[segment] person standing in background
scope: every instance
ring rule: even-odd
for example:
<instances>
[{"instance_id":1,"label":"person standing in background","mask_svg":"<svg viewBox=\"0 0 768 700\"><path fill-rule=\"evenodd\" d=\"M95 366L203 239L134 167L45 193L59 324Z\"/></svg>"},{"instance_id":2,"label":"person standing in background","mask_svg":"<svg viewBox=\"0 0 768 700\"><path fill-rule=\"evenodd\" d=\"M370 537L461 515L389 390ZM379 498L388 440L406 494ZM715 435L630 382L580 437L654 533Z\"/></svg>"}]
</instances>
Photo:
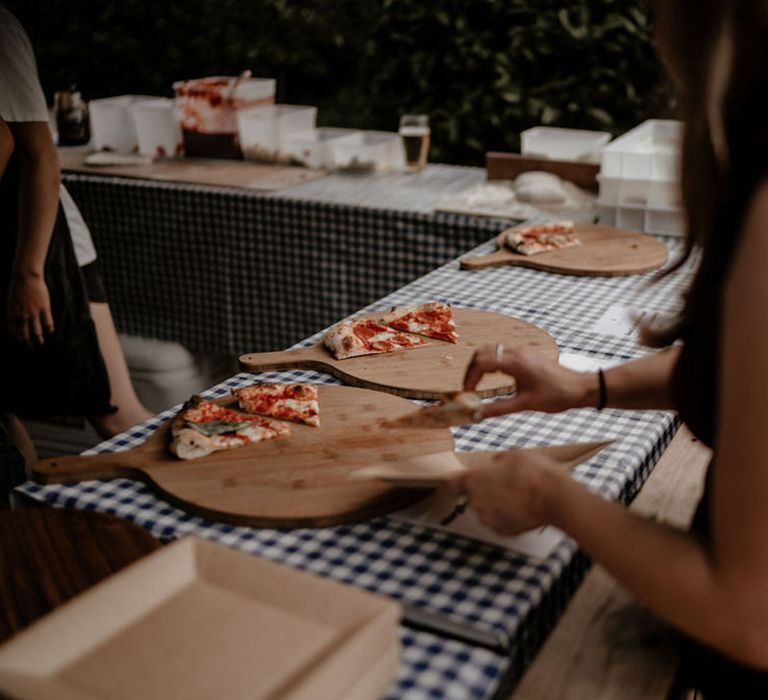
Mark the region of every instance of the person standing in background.
<instances>
[{"instance_id":1,"label":"person standing in background","mask_svg":"<svg viewBox=\"0 0 768 700\"><path fill-rule=\"evenodd\" d=\"M4 342L20 358L30 358L26 367L15 367L2 382L19 388L3 394L0 411L29 413L29 405L24 405L23 381L33 386L36 372L52 361L57 371L48 373L47 381L55 384L35 398L42 406L34 413L44 416L46 397L57 390L57 381L69 382L60 401L48 415L85 415L102 437L110 437L153 415L139 402L130 377L96 265L96 253L89 232L76 205L61 184L58 158L49 125L48 109L38 77L34 53L28 37L16 18L0 3L0 115L7 125L13 140L13 152L2 185L5 191L0 198L0 228L5 229L2 244L6 262L0 267L5 305L3 322ZM58 275L66 269L71 274L64 285ZM96 343L88 336L92 318ZM55 309L67 323L56 321ZM78 271L72 274L73 255ZM54 296L50 286L57 288Z\"/></svg>"}]
</instances>

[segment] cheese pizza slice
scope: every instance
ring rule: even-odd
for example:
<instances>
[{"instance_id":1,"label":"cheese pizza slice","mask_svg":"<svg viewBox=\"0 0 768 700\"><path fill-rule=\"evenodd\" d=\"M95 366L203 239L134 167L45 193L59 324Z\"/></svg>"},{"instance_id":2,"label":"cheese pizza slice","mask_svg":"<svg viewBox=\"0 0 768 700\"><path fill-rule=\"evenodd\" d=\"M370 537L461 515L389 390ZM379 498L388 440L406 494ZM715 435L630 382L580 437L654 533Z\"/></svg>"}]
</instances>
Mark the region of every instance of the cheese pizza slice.
<instances>
[{"instance_id":1,"label":"cheese pizza slice","mask_svg":"<svg viewBox=\"0 0 768 700\"><path fill-rule=\"evenodd\" d=\"M320 425L318 394L317 387L311 384L301 383L260 383L237 389L231 393L238 398L240 408L250 414L259 414L283 420L302 423L316 427Z\"/></svg>"},{"instance_id":2,"label":"cheese pizza slice","mask_svg":"<svg viewBox=\"0 0 768 700\"><path fill-rule=\"evenodd\" d=\"M381 425L388 428L398 427L419 428L443 428L474 423L479 421L482 417L479 413L482 403L480 398L475 392L453 392L445 396L444 400L439 403L423 407L415 411L393 419L382 420Z\"/></svg>"},{"instance_id":3,"label":"cheese pizza slice","mask_svg":"<svg viewBox=\"0 0 768 700\"><path fill-rule=\"evenodd\" d=\"M400 332L369 319L351 319L337 324L328 331L323 338L323 342L338 360L364 355L386 353L427 345L429 341L421 337Z\"/></svg>"},{"instance_id":4,"label":"cheese pizza slice","mask_svg":"<svg viewBox=\"0 0 768 700\"><path fill-rule=\"evenodd\" d=\"M193 396L172 420L170 426L171 441L169 447L170 451L181 459L192 459L204 456L216 451L236 448L289 435L290 429L287 424L259 416L250 415L229 409L197 396Z\"/></svg>"},{"instance_id":5,"label":"cheese pizza slice","mask_svg":"<svg viewBox=\"0 0 768 700\"><path fill-rule=\"evenodd\" d=\"M383 316L380 320L382 324L398 330L425 336L453 343L457 343L459 339L456 328L451 305L443 302L432 302L413 307L393 307L390 312Z\"/></svg>"},{"instance_id":6,"label":"cheese pizza slice","mask_svg":"<svg viewBox=\"0 0 768 700\"><path fill-rule=\"evenodd\" d=\"M559 250L565 248L583 245L575 234L575 223L568 221L532 225L524 227L515 228L508 231L505 237L505 245L514 252L524 255L530 255Z\"/></svg>"}]
</instances>

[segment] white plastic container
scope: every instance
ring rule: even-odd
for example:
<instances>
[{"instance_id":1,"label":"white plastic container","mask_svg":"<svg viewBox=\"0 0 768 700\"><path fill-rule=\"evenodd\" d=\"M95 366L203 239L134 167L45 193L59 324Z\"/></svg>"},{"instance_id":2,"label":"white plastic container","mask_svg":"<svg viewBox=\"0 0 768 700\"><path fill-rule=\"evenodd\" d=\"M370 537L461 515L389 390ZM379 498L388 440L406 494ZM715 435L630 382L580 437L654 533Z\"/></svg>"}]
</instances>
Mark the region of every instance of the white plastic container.
<instances>
[{"instance_id":1,"label":"white plastic container","mask_svg":"<svg viewBox=\"0 0 768 700\"><path fill-rule=\"evenodd\" d=\"M109 150L124 153L130 153L138 150L138 139L132 109L136 105L141 102L162 99L153 96L135 95L125 95L114 97L90 100L89 105L90 123L94 150Z\"/></svg>"},{"instance_id":2,"label":"white plastic container","mask_svg":"<svg viewBox=\"0 0 768 700\"><path fill-rule=\"evenodd\" d=\"M139 101L131 106L137 135L139 152L144 155L160 158L178 156L182 154L182 136L180 126L177 119L173 99L160 98L155 100Z\"/></svg>"},{"instance_id":3,"label":"white plastic container","mask_svg":"<svg viewBox=\"0 0 768 700\"><path fill-rule=\"evenodd\" d=\"M601 150L611 140L611 134L607 132L549 127L535 127L521 132L521 153L526 156L558 160L599 163Z\"/></svg>"},{"instance_id":4,"label":"white plastic container","mask_svg":"<svg viewBox=\"0 0 768 700\"><path fill-rule=\"evenodd\" d=\"M266 162L289 162L289 157L284 151L282 146L291 135L314 131L318 108L311 106L305 106L278 104L240 112L237 114L240 143L245 159Z\"/></svg>"},{"instance_id":5,"label":"white plastic container","mask_svg":"<svg viewBox=\"0 0 768 700\"><path fill-rule=\"evenodd\" d=\"M672 120L647 120L604 147L601 156L601 175L620 178L675 182L679 181L679 163L682 134L682 123Z\"/></svg>"},{"instance_id":6,"label":"white plastic container","mask_svg":"<svg viewBox=\"0 0 768 700\"><path fill-rule=\"evenodd\" d=\"M290 163L312 168L326 168L333 169L337 160L337 149L345 145L352 146L362 144L363 138L363 131L343 128L322 127L310 131L290 134L281 141L280 149Z\"/></svg>"},{"instance_id":7,"label":"white plastic container","mask_svg":"<svg viewBox=\"0 0 768 700\"><path fill-rule=\"evenodd\" d=\"M378 131L362 131L362 141L336 144L333 155L334 161L332 167L343 169L359 171L402 171L405 167L405 158L402 138L399 133Z\"/></svg>"}]
</instances>

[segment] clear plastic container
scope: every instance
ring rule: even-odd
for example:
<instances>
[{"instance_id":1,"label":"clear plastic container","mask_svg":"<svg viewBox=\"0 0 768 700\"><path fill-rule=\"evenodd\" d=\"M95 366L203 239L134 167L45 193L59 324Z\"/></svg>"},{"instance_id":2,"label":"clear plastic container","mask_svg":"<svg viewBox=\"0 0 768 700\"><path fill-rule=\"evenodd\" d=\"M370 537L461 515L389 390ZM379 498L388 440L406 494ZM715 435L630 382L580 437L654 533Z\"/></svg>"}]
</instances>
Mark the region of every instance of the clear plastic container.
<instances>
[{"instance_id":1,"label":"clear plastic container","mask_svg":"<svg viewBox=\"0 0 768 700\"><path fill-rule=\"evenodd\" d=\"M333 168L363 171L402 171L405 167L404 149L401 135L393 132L373 131L363 131L361 141L357 143L348 142L336 144L333 155Z\"/></svg>"},{"instance_id":2,"label":"clear plastic container","mask_svg":"<svg viewBox=\"0 0 768 700\"><path fill-rule=\"evenodd\" d=\"M607 132L549 127L535 127L521 132L521 151L522 155L558 160L599 163L601 150L611 140L611 134Z\"/></svg>"},{"instance_id":3,"label":"clear plastic container","mask_svg":"<svg viewBox=\"0 0 768 700\"><path fill-rule=\"evenodd\" d=\"M291 135L311 132L316 127L317 107L279 104L240 112L237 117L241 149L246 159L264 162L289 162L290 158L283 149L283 144Z\"/></svg>"},{"instance_id":4,"label":"clear plastic container","mask_svg":"<svg viewBox=\"0 0 768 700\"><path fill-rule=\"evenodd\" d=\"M141 154L159 158L179 156L183 153L181 129L177 119L173 99L160 98L155 100L140 101L131 106L138 142L138 149Z\"/></svg>"},{"instance_id":5,"label":"clear plastic container","mask_svg":"<svg viewBox=\"0 0 768 700\"><path fill-rule=\"evenodd\" d=\"M682 123L671 120L648 120L611 142L602 149L601 162L601 175L611 177L630 179L675 182L679 181L679 169L680 147L682 135Z\"/></svg>"},{"instance_id":6,"label":"clear plastic container","mask_svg":"<svg viewBox=\"0 0 768 700\"><path fill-rule=\"evenodd\" d=\"M95 150L107 150L122 153L137 152L139 145L132 108L140 102L162 99L154 96L138 95L123 95L107 98L91 100L89 104L90 122L93 146Z\"/></svg>"},{"instance_id":7,"label":"clear plastic container","mask_svg":"<svg viewBox=\"0 0 768 700\"><path fill-rule=\"evenodd\" d=\"M290 134L283 138L280 145L281 152L286 156L290 163L312 168L334 168L337 160L337 148L346 146L350 147L362 144L363 140L363 132L358 130L342 128L323 127L310 131Z\"/></svg>"}]
</instances>

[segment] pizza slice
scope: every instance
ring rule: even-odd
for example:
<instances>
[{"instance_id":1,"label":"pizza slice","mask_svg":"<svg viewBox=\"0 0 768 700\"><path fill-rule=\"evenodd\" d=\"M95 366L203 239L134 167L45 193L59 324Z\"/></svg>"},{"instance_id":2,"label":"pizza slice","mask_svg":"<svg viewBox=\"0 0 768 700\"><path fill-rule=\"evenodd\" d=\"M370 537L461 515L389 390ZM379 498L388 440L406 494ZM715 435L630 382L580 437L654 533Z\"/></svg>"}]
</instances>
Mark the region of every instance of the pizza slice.
<instances>
[{"instance_id":1,"label":"pizza slice","mask_svg":"<svg viewBox=\"0 0 768 700\"><path fill-rule=\"evenodd\" d=\"M440 403L427 406L394 419L381 421L381 426L389 428L398 427L421 428L442 428L469 424L477 422L483 418L479 412L483 402L475 392L455 392L446 395L445 399Z\"/></svg>"},{"instance_id":2,"label":"pizza slice","mask_svg":"<svg viewBox=\"0 0 768 700\"><path fill-rule=\"evenodd\" d=\"M284 423L259 416L250 415L238 412L197 396L193 396L182 408L172 420L170 426L171 441L169 447L170 451L181 459L192 459L204 456L216 451L237 448L256 443L281 437L289 434L290 428Z\"/></svg>"},{"instance_id":3,"label":"pizza slice","mask_svg":"<svg viewBox=\"0 0 768 700\"><path fill-rule=\"evenodd\" d=\"M530 255L583 245L575 234L575 223L568 221L532 225L508 230L504 240L506 246L514 252L524 255Z\"/></svg>"},{"instance_id":4,"label":"pizza slice","mask_svg":"<svg viewBox=\"0 0 768 700\"><path fill-rule=\"evenodd\" d=\"M283 420L302 423L316 427L320 425L318 394L317 387L311 384L299 383L284 384L278 383L260 383L237 389L231 393L238 398L240 408L250 414L259 414Z\"/></svg>"},{"instance_id":5,"label":"pizza slice","mask_svg":"<svg viewBox=\"0 0 768 700\"><path fill-rule=\"evenodd\" d=\"M459 337L457 333L451 305L443 302L432 302L413 307L395 307L379 320L383 324L394 329L454 343L458 343Z\"/></svg>"},{"instance_id":6,"label":"pizza slice","mask_svg":"<svg viewBox=\"0 0 768 700\"><path fill-rule=\"evenodd\" d=\"M330 329L323 338L323 342L338 360L364 355L386 353L427 345L429 341L421 337L400 332L369 319L358 318L340 322Z\"/></svg>"}]
</instances>

